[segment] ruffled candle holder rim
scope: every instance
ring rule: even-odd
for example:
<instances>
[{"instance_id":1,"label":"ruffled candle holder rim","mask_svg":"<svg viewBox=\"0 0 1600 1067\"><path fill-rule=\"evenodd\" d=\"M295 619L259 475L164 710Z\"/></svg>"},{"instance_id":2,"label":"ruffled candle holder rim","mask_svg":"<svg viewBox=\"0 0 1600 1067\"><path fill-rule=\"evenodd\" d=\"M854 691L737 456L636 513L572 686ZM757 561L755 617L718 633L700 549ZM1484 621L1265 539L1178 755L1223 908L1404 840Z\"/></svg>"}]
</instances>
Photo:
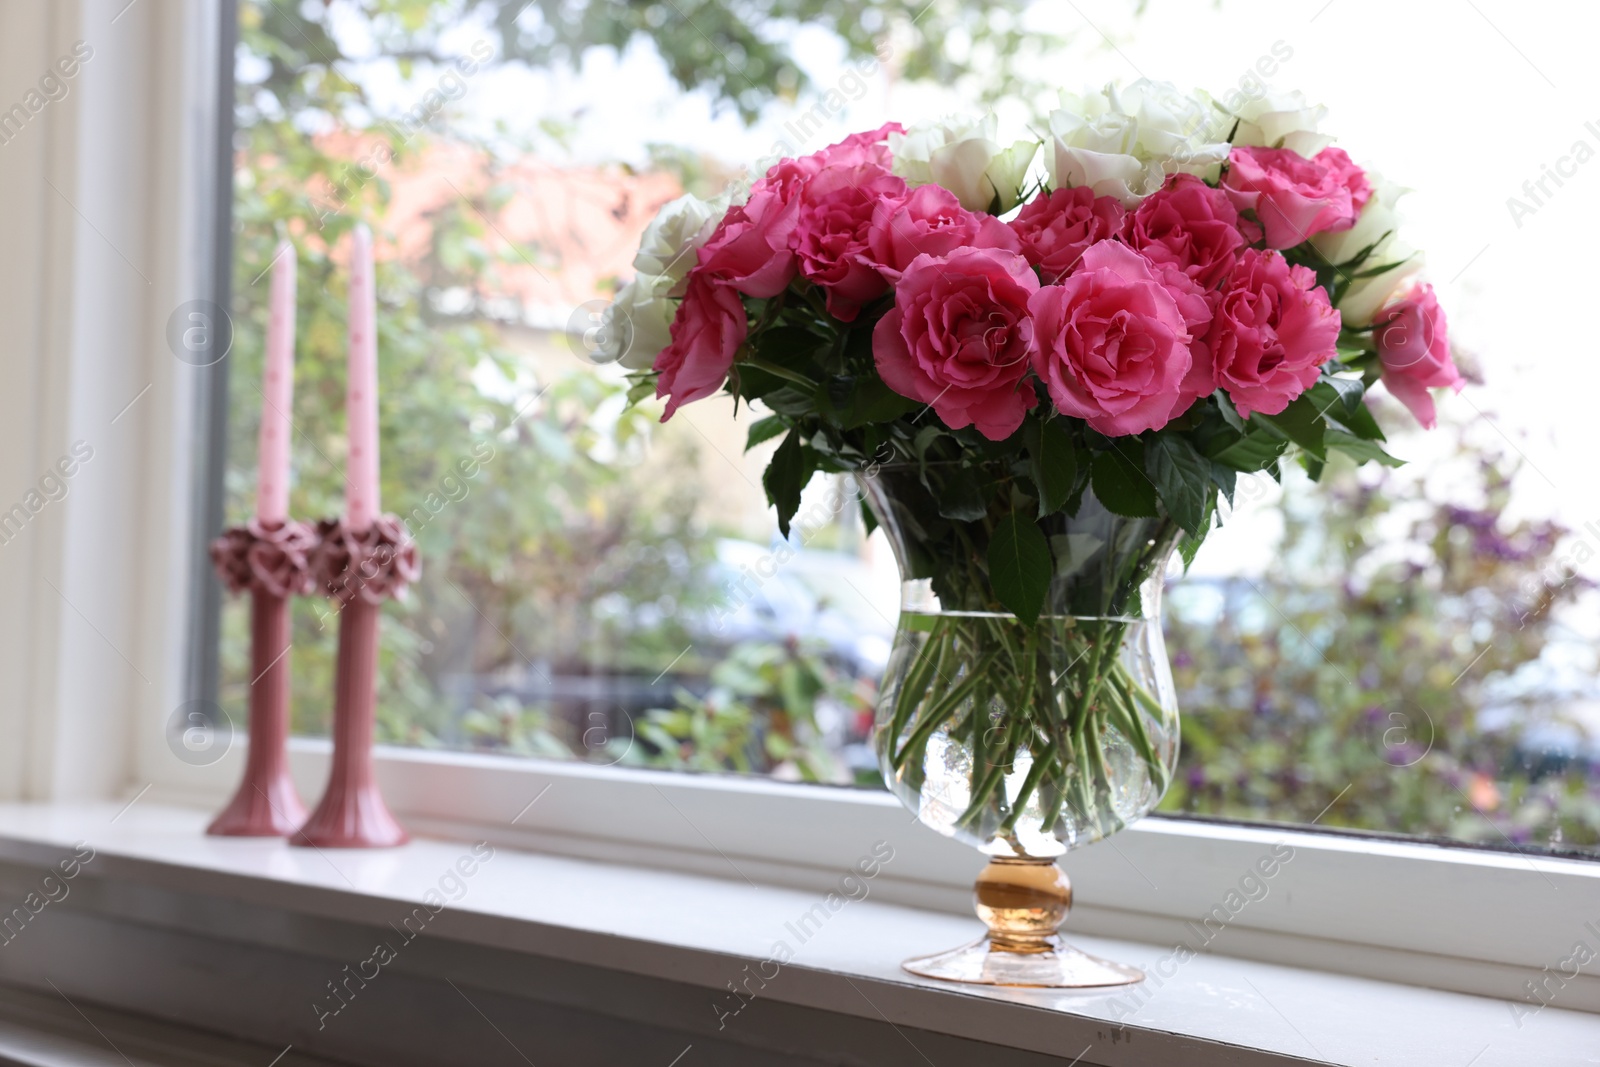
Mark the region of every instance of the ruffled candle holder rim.
<instances>
[{"instance_id":1,"label":"ruffled candle holder rim","mask_svg":"<svg viewBox=\"0 0 1600 1067\"><path fill-rule=\"evenodd\" d=\"M220 580L230 593L259 592L283 598L310 593L313 587L311 560L318 543L318 532L309 524L299 520L265 521L253 517L244 524L225 528L210 544L209 550L214 568Z\"/></svg>"},{"instance_id":2,"label":"ruffled candle holder rim","mask_svg":"<svg viewBox=\"0 0 1600 1067\"><path fill-rule=\"evenodd\" d=\"M318 543L310 562L316 591L344 605L357 598L375 607L390 599L404 599L407 587L420 578L420 562L414 541L400 518L392 513L378 515L366 529L354 529L346 516L320 520L317 524Z\"/></svg>"}]
</instances>

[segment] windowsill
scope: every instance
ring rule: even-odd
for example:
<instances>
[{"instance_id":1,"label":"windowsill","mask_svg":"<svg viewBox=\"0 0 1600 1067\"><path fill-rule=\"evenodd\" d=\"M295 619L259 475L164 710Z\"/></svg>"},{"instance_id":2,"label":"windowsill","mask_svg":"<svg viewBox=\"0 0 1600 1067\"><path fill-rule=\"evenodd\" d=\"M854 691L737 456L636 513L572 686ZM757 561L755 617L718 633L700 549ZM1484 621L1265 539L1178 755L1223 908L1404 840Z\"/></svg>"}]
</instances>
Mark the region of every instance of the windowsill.
<instances>
[{"instance_id":1,"label":"windowsill","mask_svg":"<svg viewBox=\"0 0 1600 1067\"><path fill-rule=\"evenodd\" d=\"M1600 863L1304 831L1295 827L1253 827L1151 817L1104 841L1072 851L1061 863L1074 884L1072 932L1152 945L1176 946L1209 916L1228 915L1225 932L1206 943L1212 952L1270 963L1508 1000L1525 996L1524 983L1570 956L1600 897ZM391 808L415 833L442 840L477 841L542 854L757 882L821 895L879 841L892 845L896 856L874 883L872 900L971 917L971 888L983 861L974 849L921 827L888 792L806 786L760 778L596 766L584 763L377 746L376 772ZM244 745L236 744L215 764L197 768L163 760L165 774L144 799L215 811L227 801L244 770ZM302 797L316 796L329 777L330 747L326 740L294 738L289 745L290 764ZM1559 1006L1600 1014L1600 973L1583 972L1560 989ZM1245 876L1287 846L1294 857L1263 883L1247 884Z\"/></svg>"},{"instance_id":2,"label":"windowsill","mask_svg":"<svg viewBox=\"0 0 1600 1067\"><path fill-rule=\"evenodd\" d=\"M1085 1065L1338 1063L1475 1065L1591 1063L1600 1041L1600 1017L1553 1007L1521 1017L1502 1001L1203 954L1132 990L1072 993L956 987L908 976L897 965L902 958L963 943L980 932L976 920L868 900L845 903L802 942L794 927L822 898L822 894L500 849L467 880L465 894L427 924L428 938L481 946L702 987L706 1003L703 1024L736 1005L726 985L741 982L784 941L794 955L759 991L760 999L1069 1058L1082 1051ZM399 850L318 852L270 840L205 838L206 813L144 800L118 814L119 805L0 805L0 861L37 868L53 865L86 840L97 853L79 877L271 908L297 918L383 926L398 914L395 903L416 904L469 849L457 843L421 839ZM1083 949L1149 969L1171 953L1171 947L1073 936ZM594 1011L627 1011L625 1004L595 1004ZM1135 995L1143 1001L1135 1010L1118 1009ZM737 1014L721 1020L729 1030L741 1025Z\"/></svg>"}]
</instances>

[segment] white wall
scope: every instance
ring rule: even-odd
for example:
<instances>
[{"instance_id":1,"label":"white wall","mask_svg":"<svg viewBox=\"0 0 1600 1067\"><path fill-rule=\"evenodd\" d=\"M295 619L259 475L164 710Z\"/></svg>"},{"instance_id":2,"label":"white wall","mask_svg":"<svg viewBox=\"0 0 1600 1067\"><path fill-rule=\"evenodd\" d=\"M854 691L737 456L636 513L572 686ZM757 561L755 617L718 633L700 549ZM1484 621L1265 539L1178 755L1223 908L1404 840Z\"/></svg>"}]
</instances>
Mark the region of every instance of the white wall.
<instances>
[{"instance_id":1,"label":"white wall","mask_svg":"<svg viewBox=\"0 0 1600 1067\"><path fill-rule=\"evenodd\" d=\"M209 198L215 108L216 4L195 0L0 1L0 120L16 104L29 113L0 132L0 331L0 523L14 504L40 508L0 549L0 797L33 799L109 797L138 789L139 764L167 752L161 724L183 698L184 563L192 462L188 433L201 371L173 357L164 338L168 315L208 286ZM66 480L64 497L50 475L76 444L93 454ZM56 63L76 50L82 58L73 76L61 78Z\"/></svg>"}]
</instances>

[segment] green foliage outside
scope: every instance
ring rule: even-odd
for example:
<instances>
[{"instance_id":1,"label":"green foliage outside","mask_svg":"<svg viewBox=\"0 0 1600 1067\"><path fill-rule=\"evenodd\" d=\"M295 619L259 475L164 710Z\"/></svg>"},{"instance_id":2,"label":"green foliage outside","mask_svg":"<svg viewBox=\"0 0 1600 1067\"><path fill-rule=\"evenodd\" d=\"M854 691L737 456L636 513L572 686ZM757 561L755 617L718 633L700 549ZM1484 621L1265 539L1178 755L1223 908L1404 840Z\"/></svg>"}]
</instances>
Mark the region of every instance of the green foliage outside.
<instances>
[{"instance_id":1,"label":"green foliage outside","mask_svg":"<svg viewBox=\"0 0 1600 1067\"><path fill-rule=\"evenodd\" d=\"M494 323L480 316L439 314L442 293L548 254L539 249L505 248L485 218L509 193L492 182L477 201L460 200L431 216L431 243L421 263L378 263L383 502L407 520L424 556L424 577L407 602L386 608L380 663L380 740L433 745L451 730L462 675L543 672L597 664L641 670L666 661L687 643L671 611L645 631L631 625L628 616L598 617L588 606L618 594L627 602L692 606L709 543L681 486L640 484L628 474L642 460L653 419L646 413L622 410L620 390L572 359L572 371L539 381ZM236 337L231 377L227 521L240 522L251 513L269 267L279 236L292 235L299 252L293 515L311 520L342 509L346 274L329 255L358 219L383 236L390 174L412 161L428 135L406 136L397 126L371 125L359 156L306 132L324 123L363 129L364 91L340 72L349 64L319 21L301 16L302 4L242 3L241 53L265 61L265 79L239 86L233 311ZM335 616L323 602L302 599L294 606L294 729L324 733L330 719ZM247 618L235 607L224 622L224 707L243 709L248 678ZM383 2L378 21L413 27L419 39L457 4ZM391 157L393 161L362 170L359 161Z\"/></svg>"},{"instance_id":2,"label":"green foliage outside","mask_svg":"<svg viewBox=\"0 0 1600 1067\"><path fill-rule=\"evenodd\" d=\"M1178 583L1164 613L1184 719L1181 768L1161 810L1254 820L1291 821L1448 838L1497 845L1536 843L1592 850L1600 845L1600 766L1541 748L1533 727L1572 725L1562 707L1570 697L1552 686L1550 657L1575 649L1570 635L1560 648L1561 612L1590 590L1561 567L1556 549L1568 531L1553 523L1505 518L1513 467L1500 452L1478 450L1462 440L1460 458L1468 461L1481 498L1464 502L1422 499L1391 473L1359 479L1348 471L1313 486L1291 482L1283 505L1284 533L1278 559L1261 579L1239 581L1226 589Z\"/></svg>"}]
</instances>

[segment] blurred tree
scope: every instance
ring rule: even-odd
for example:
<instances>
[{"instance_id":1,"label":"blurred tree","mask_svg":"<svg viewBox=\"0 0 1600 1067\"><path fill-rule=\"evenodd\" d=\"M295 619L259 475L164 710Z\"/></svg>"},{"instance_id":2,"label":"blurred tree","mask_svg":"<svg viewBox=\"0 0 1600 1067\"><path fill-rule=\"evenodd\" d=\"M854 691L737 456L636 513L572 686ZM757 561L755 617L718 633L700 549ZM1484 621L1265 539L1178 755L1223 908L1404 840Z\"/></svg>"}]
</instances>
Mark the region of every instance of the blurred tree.
<instances>
[{"instance_id":1,"label":"blurred tree","mask_svg":"<svg viewBox=\"0 0 1600 1067\"><path fill-rule=\"evenodd\" d=\"M574 360L571 372L540 379L478 297L505 264L559 270L550 250L509 244L490 222L510 195L501 155L479 145L487 182L427 214L429 245L420 259L378 263L380 351L386 388L381 420L383 498L409 519L426 561L423 580L383 630L379 724L381 737L413 744L482 743L483 721L461 717L480 703L463 680L491 676L514 687L552 674L657 669L687 644L683 621L710 593L695 577L711 555L708 534L682 484L631 477L647 450L649 418L621 409L619 388ZM391 59L400 76L430 87L463 56L449 36L471 26L489 46L468 49L469 60L576 68L590 50L653 46L683 89L702 89L749 122L770 102L818 94L790 50L799 23L832 30L851 60L881 53L886 40L904 77L977 78L991 94L1009 84L1003 56L1041 38L1021 32L1022 0L976 5L937 0L761 0L735 5L695 0L634 3L532 0L242 0L237 54L234 315L237 327L231 378L227 519L241 522L251 509L267 287L263 280L280 236L293 235L299 255L294 515L335 515L342 507L345 277L334 263L347 230L362 219L382 237L395 169L412 165L433 140L426 123L443 103L419 91L423 117L384 114L362 81L366 63ZM295 728L324 731L330 718L332 613L309 600L295 605ZM242 708L248 681L245 619L236 607L224 617L224 704ZM718 165L663 146L653 154L686 179L714 181ZM524 145L558 143L573 116L532 115ZM685 449L664 461L688 471L695 456Z\"/></svg>"},{"instance_id":2,"label":"blurred tree","mask_svg":"<svg viewBox=\"0 0 1600 1067\"><path fill-rule=\"evenodd\" d=\"M1034 0L746 0L738 5L711 0L366 0L356 3L329 0L245 0L257 28L267 37L273 70L264 83L270 90L287 89L309 72L299 91L279 100L336 116L361 90L336 70L352 58L340 41L364 38L363 54L396 58L407 77L418 63L450 64L455 56L443 41L463 24L485 27L501 60L543 68L577 69L592 49L624 51L639 42L654 48L683 91L702 90L752 123L773 100L797 100L816 88L793 54L795 31L802 26L824 28L838 39L848 61L892 54L901 77L969 88L985 101L1019 91L1016 57L1025 53L1044 54L1062 39L1023 21ZM358 21L360 33L339 34L334 28L340 20L347 31Z\"/></svg>"},{"instance_id":3,"label":"blurred tree","mask_svg":"<svg viewBox=\"0 0 1600 1067\"><path fill-rule=\"evenodd\" d=\"M1463 436L1460 451L1479 496L1470 505L1427 499L1393 472L1328 474L1319 486L1286 478L1283 539L1272 566L1260 578L1177 582L1169 596L1166 625L1184 720L1180 772L1161 810L1263 821L1303 822L1479 842L1587 847L1600 846L1600 770L1565 711L1575 695L1554 690L1552 658L1575 648L1560 615L1590 588L1562 567L1556 549L1568 532L1553 522L1507 519L1513 468L1501 455L1476 449ZM1551 729L1564 727L1574 746L1561 754L1543 750Z\"/></svg>"}]
</instances>

